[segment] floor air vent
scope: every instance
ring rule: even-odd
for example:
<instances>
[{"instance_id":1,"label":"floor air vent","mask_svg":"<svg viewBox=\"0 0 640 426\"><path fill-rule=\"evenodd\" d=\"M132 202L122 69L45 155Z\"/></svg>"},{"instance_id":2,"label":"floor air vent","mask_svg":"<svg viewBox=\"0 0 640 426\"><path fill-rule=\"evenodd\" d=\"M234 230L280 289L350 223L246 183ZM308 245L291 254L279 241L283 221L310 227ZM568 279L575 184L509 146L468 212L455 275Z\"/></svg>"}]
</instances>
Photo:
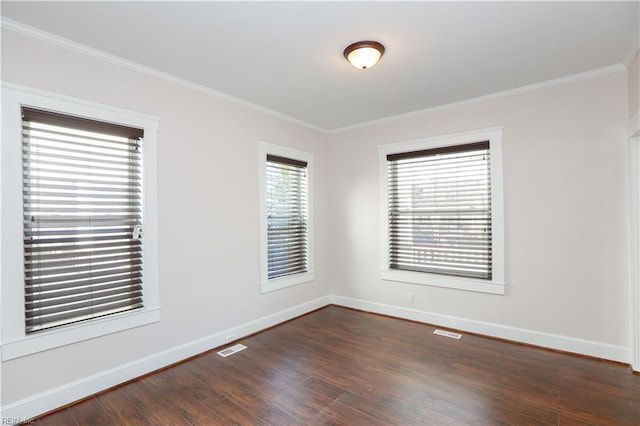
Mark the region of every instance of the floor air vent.
<instances>
[{"instance_id":1,"label":"floor air vent","mask_svg":"<svg viewBox=\"0 0 640 426\"><path fill-rule=\"evenodd\" d=\"M234 354L247 348L247 347L241 344L237 344L235 345L217 352L220 356L225 357L227 357Z\"/></svg>"},{"instance_id":2,"label":"floor air vent","mask_svg":"<svg viewBox=\"0 0 640 426\"><path fill-rule=\"evenodd\" d=\"M460 339L462 336L461 334L447 331L436 329L434 332L434 334L447 337L456 339Z\"/></svg>"}]
</instances>

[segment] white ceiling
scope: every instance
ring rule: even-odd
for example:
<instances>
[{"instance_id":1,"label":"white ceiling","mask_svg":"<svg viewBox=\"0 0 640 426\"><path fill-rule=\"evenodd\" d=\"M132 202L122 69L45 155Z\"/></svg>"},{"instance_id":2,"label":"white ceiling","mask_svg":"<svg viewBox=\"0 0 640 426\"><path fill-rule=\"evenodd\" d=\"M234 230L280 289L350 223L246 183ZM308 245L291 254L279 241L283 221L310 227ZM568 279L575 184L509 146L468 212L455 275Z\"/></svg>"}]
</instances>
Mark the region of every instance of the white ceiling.
<instances>
[{"instance_id":1,"label":"white ceiling","mask_svg":"<svg viewBox=\"0 0 640 426\"><path fill-rule=\"evenodd\" d=\"M198 84L305 122L316 128L332 130L368 121L473 98L621 63L639 43L639 2L231 2L2 2L3 17ZM378 65L366 72L353 68L343 58L342 51L348 44L363 39L373 39L383 43L387 50Z\"/></svg>"}]
</instances>

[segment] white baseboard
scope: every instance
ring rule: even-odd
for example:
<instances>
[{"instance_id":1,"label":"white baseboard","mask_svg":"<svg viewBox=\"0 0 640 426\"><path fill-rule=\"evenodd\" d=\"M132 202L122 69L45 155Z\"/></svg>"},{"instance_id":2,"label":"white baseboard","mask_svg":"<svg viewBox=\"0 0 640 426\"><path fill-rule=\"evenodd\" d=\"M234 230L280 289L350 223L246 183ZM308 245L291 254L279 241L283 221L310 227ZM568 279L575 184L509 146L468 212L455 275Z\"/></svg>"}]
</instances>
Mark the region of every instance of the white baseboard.
<instances>
[{"instance_id":1,"label":"white baseboard","mask_svg":"<svg viewBox=\"0 0 640 426\"><path fill-rule=\"evenodd\" d=\"M11 424L24 421L140 376L225 344L227 336L233 336L238 339L260 331L330 304L330 295L319 298L199 339L102 372L82 379L0 407L3 424ZM14 420L8 422L4 420Z\"/></svg>"},{"instance_id":2,"label":"white baseboard","mask_svg":"<svg viewBox=\"0 0 640 426\"><path fill-rule=\"evenodd\" d=\"M340 296L331 295L332 304L390 316L469 332L548 348L630 364L631 359L631 352L630 348L570 337L473 320L384 304Z\"/></svg>"}]
</instances>

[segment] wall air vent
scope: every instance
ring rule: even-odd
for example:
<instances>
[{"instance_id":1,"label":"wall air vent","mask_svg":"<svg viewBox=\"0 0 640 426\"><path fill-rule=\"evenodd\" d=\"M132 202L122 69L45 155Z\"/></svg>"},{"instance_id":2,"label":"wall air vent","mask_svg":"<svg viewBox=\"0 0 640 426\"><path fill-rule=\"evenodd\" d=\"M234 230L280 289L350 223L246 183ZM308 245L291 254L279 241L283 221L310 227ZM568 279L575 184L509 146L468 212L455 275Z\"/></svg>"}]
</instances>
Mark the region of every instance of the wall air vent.
<instances>
[{"instance_id":1,"label":"wall air vent","mask_svg":"<svg viewBox=\"0 0 640 426\"><path fill-rule=\"evenodd\" d=\"M218 354L219 355L223 357L227 357L234 354L247 348L247 347L241 344L237 344L235 345L217 352Z\"/></svg>"},{"instance_id":2,"label":"wall air vent","mask_svg":"<svg viewBox=\"0 0 640 426\"><path fill-rule=\"evenodd\" d=\"M434 332L434 334L447 337L456 339L460 339L462 336L461 334L447 331L436 329Z\"/></svg>"}]
</instances>

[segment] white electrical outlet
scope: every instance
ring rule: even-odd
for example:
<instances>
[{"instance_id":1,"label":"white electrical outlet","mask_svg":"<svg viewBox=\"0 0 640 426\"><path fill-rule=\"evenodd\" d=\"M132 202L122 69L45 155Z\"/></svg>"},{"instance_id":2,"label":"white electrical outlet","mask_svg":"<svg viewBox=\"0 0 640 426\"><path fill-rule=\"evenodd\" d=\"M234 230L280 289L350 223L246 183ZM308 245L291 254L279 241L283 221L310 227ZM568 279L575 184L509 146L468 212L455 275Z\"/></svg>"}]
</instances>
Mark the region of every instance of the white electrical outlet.
<instances>
[{"instance_id":1,"label":"white electrical outlet","mask_svg":"<svg viewBox=\"0 0 640 426\"><path fill-rule=\"evenodd\" d=\"M407 292L407 303L414 303L414 293L412 292Z\"/></svg>"}]
</instances>

